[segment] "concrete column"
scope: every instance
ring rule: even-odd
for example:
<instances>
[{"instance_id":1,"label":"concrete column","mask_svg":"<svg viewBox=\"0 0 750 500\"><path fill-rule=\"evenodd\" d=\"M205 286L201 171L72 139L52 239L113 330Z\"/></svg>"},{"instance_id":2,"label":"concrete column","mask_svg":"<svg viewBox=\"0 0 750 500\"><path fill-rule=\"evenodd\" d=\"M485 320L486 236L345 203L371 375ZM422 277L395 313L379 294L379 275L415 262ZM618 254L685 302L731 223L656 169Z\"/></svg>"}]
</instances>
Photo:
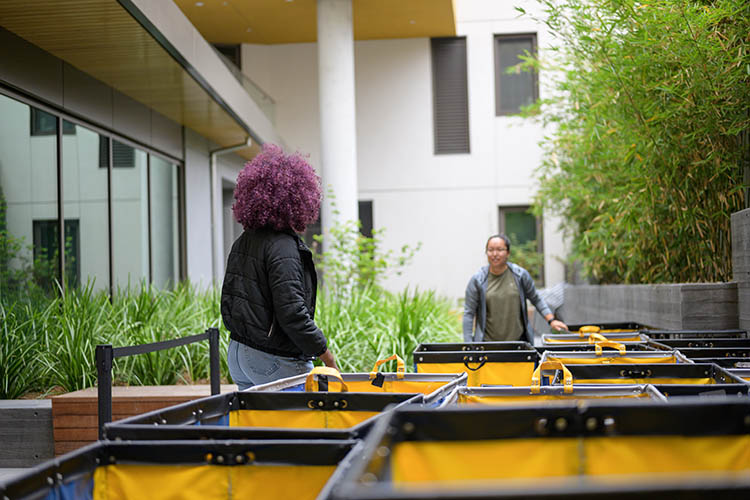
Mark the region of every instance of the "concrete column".
<instances>
[{"instance_id":1,"label":"concrete column","mask_svg":"<svg viewBox=\"0 0 750 500\"><path fill-rule=\"evenodd\" d=\"M355 89L352 0L317 0L317 30L319 97L321 141L322 180L324 192L332 188L338 214L334 214L329 198L325 196L322 210L323 234L327 234L335 219L343 221L358 219L357 171Z\"/></svg>"}]
</instances>

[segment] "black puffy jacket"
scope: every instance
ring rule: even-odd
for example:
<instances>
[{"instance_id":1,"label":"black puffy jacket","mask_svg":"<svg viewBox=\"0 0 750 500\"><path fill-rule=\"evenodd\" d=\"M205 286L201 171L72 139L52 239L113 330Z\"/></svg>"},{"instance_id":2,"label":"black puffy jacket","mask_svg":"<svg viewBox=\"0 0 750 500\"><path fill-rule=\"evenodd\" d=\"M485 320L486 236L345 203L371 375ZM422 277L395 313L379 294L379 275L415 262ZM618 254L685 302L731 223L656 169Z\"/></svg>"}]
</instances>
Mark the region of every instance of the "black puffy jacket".
<instances>
[{"instance_id":1,"label":"black puffy jacket","mask_svg":"<svg viewBox=\"0 0 750 500\"><path fill-rule=\"evenodd\" d=\"M264 352L289 357L308 358L320 356L326 349L326 338L314 322L317 280L311 252L297 235L291 231L276 231L268 229L247 230L234 242L228 259L221 297L221 314L231 339Z\"/></svg>"}]
</instances>

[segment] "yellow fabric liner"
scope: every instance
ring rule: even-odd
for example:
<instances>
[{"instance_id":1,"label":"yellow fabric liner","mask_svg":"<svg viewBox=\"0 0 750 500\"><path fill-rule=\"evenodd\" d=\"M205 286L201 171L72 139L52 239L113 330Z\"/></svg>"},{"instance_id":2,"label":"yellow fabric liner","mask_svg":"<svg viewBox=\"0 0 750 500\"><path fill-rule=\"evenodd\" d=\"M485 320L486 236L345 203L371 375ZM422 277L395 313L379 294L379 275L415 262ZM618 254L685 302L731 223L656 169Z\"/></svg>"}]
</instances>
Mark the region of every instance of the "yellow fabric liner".
<instances>
[{"instance_id":1,"label":"yellow fabric liner","mask_svg":"<svg viewBox=\"0 0 750 500\"><path fill-rule=\"evenodd\" d=\"M575 379L575 384L626 384L630 385L653 384L681 384L710 385L716 382L710 378L617 378L615 379Z\"/></svg>"},{"instance_id":2,"label":"yellow fabric liner","mask_svg":"<svg viewBox=\"0 0 750 500\"><path fill-rule=\"evenodd\" d=\"M95 470L93 500L149 499L154 500L211 500L243 498L314 500L333 472L336 466L265 465L218 466L214 465L143 465L119 464L100 467Z\"/></svg>"},{"instance_id":3,"label":"yellow fabric liner","mask_svg":"<svg viewBox=\"0 0 750 500\"><path fill-rule=\"evenodd\" d=\"M476 371L467 369L462 362L454 363L417 363L417 373L460 373L464 372L468 374L467 386L476 387L486 384L493 385L528 386L535 366L534 362L488 362ZM478 363L469 363L471 367L478 366Z\"/></svg>"},{"instance_id":4,"label":"yellow fabric liner","mask_svg":"<svg viewBox=\"0 0 750 500\"><path fill-rule=\"evenodd\" d=\"M248 410L230 411L229 416L230 427L261 427L284 428L325 428L344 429L352 427L378 414L380 412L335 410L330 411L309 409L311 410Z\"/></svg>"},{"instance_id":5,"label":"yellow fabric liner","mask_svg":"<svg viewBox=\"0 0 750 500\"><path fill-rule=\"evenodd\" d=\"M372 384L370 380L362 381L347 381L346 383L350 392L385 393L415 393L430 394L439 389L448 383L447 381L423 381L401 380L385 380L382 387L378 387Z\"/></svg>"},{"instance_id":6,"label":"yellow fabric liner","mask_svg":"<svg viewBox=\"0 0 750 500\"><path fill-rule=\"evenodd\" d=\"M583 448L586 458L587 474L594 475L629 474L651 474L681 472L714 471L750 471L750 435L729 435L725 436L703 436L697 437L675 436L636 436L584 438Z\"/></svg>"},{"instance_id":7,"label":"yellow fabric liner","mask_svg":"<svg viewBox=\"0 0 750 500\"><path fill-rule=\"evenodd\" d=\"M392 475L395 488L425 487L440 488L442 482L518 479L524 478L529 480L563 476L646 475L710 471L737 471L750 472L750 435L689 437L681 436L631 436L611 437L514 439L483 441L405 442L397 443L392 452Z\"/></svg>"},{"instance_id":8,"label":"yellow fabric liner","mask_svg":"<svg viewBox=\"0 0 750 500\"><path fill-rule=\"evenodd\" d=\"M551 360L560 361L566 365L575 364L653 364L657 363L664 364L677 363L678 361L674 355L670 355L655 357L648 357L636 358L625 356L619 356L613 352L609 355L595 356L595 355L584 357L565 358L557 356L549 356L548 359Z\"/></svg>"},{"instance_id":9,"label":"yellow fabric liner","mask_svg":"<svg viewBox=\"0 0 750 500\"><path fill-rule=\"evenodd\" d=\"M569 338L557 338L552 335L548 335L550 336L545 337L545 342L550 343L580 343L587 342L587 337ZM615 339L609 339L617 342L643 342L639 335L635 335L633 336L622 337L618 337ZM607 333L604 330L601 334Z\"/></svg>"},{"instance_id":10,"label":"yellow fabric liner","mask_svg":"<svg viewBox=\"0 0 750 500\"><path fill-rule=\"evenodd\" d=\"M514 404L534 402L591 399L624 398L648 397L648 395L643 393L633 393L635 394L612 395L582 395L578 394L564 395L536 395L532 394L526 395L498 396L500 395L485 396L458 394L457 404L476 404L491 405Z\"/></svg>"},{"instance_id":11,"label":"yellow fabric liner","mask_svg":"<svg viewBox=\"0 0 750 500\"><path fill-rule=\"evenodd\" d=\"M412 442L399 443L394 447L392 455L392 474L394 485L410 482L453 480L500 479L569 476L578 473L577 451L578 445L575 440L565 439L550 439L541 447L539 439L514 439L503 441Z\"/></svg>"}]
</instances>

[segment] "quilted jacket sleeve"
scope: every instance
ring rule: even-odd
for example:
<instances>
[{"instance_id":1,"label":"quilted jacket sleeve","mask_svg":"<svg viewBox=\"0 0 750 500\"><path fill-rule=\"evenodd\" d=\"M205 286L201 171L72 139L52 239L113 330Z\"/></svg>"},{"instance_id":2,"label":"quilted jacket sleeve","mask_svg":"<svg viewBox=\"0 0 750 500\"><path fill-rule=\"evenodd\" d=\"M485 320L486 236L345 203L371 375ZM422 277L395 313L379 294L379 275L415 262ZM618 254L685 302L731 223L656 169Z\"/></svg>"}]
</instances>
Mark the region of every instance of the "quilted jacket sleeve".
<instances>
[{"instance_id":1,"label":"quilted jacket sleeve","mask_svg":"<svg viewBox=\"0 0 750 500\"><path fill-rule=\"evenodd\" d=\"M324 353L327 347L325 337L321 330L316 325L305 301L304 278L304 271L301 259L294 238L282 238L273 242L273 248L267 261L267 271L269 287L272 295L274 315L280 328L306 356L317 357Z\"/></svg>"}]
</instances>

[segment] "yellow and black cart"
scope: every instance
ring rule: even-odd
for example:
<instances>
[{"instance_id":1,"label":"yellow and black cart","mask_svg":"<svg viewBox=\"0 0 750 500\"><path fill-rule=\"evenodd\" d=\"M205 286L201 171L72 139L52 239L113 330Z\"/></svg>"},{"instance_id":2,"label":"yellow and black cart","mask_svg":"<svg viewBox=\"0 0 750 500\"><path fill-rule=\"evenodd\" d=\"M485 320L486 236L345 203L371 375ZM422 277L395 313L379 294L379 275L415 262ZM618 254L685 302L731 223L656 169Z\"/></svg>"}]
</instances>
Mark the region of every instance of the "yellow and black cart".
<instances>
[{"instance_id":1,"label":"yellow and black cart","mask_svg":"<svg viewBox=\"0 0 750 500\"><path fill-rule=\"evenodd\" d=\"M397 411L378 422L365 441L361 457L353 456L341 480L333 487L327 500L508 498L563 499L750 498L750 400L691 398L672 403L642 399L560 402L548 405L504 406L475 406L428 411L421 409Z\"/></svg>"},{"instance_id":2,"label":"yellow and black cart","mask_svg":"<svg viewBox=\"0 0 750 500\"><path fill-rule=\"evenodd\" d=\"M315 367L311 373L299 375L252 387L248 391L305 391L309 392L344 391L350 393L388 393L423 394L423 404L436 406L458 386L466 385L468 376L464 373L406 373L404 362L397 354L376 362L370 373L340 373L334 369L323 367ZM388 361L396 361L397 372L381 372L380 368Z\"/></svg>"},{"instance_id":3,"label":"yellow and black cart","mask_svg":"<svg viewBox=\"0 0 750 500\"><path fill-rule=\"evenodd\" d=\"M539 358L537 350L527 342L481 342L479 343L439 344L420 344L413 353L415 370L419 373L453 373L462 372L468 375L467 386L496 385L527 386Z\"/></svg>"},{"instance_id":4,"label":"yellow and black cart","mask_svg":"<svg viewBox=\"0 0 750 500\"><path fill-rule=\"evenodd\" d=\"M664 364L657 363L653 364L603 364L571 365L565 366L571 374L573 383L586 385L647 384L672 385L703 385L720 386L730 384L743 384L744 381L718 366L711 363L696 363ZM552 385L561 385L564 381L563 371L558 371Z\"/></svg>"},{"instance_id":5,"label":"yellow and black cart","mask_svg":"<svg viewBox=\"0 0 750 500\"><path fill-rule=\"evenodd\" d=\"M599 341L611 341L620 343L629 347L633 345L646 345L649 341L649 337L638 332L605 333L593 332L582 332L578 333L567 333L559 334L551 333L542 335L542 347L565 345L579 345L592 344Z\"/></svg>"},{"instance_id":6,"label":"yellow and black cart","mask_svg":"<svg viewBox=\"0 0 750 500\"><path fill-rule=\"evenodd\" d=\"M750 338L699 338L662 339L656 340L650 340L651 344L660 349L708 348L750 348Z\"/></svg>"},{"instance_id":7,"label":"yellow and black cart","mask_svg":"<svg viewBox=\"0 0 750 500\"><path fill-rule=\"evenodd\" d=\"M630 385L622 385L574 386L574 378L569 368L556 361L547 361L539 364L532 374L527 387L459 387L452 396L446 399L443 408L453 404L461 405L474 404L497 405L520 404L545 404L551 401L563 401L591 399L622 398L649 398L659 400L666 399L649 385L634 382ZM559 375L561 384L555 385L541 385L547 381L554 383Z\"/></svg>"},{"instance_id":8,"label":"yellow and black cart","mask_svg":"<svg viewBox=\"0 0 750 500\"><path fill-rule=\"evenodd\" d=\"M352 440L308 441L254 441L241 440L237 441L142 441L133 443L101 441L38 466L0 486L0 497L7 500L36 499L61 500L226 500L242 498L313 500L319 495L334 474L339 463L361 442Z\"/></svg>"},{"instance_id":9,"label":"yellow and black cart","mask_svg":"<svg viewBox=\"0 0 750 500\"><path fill-rule=\"evenodd\" d=\"M750 361L750 347L719 347L707 348L679 347L679 352L687 358L692 360L701 359L718 359L722 358L737 359L746 361Z\"/></svg>"},{"instance_id":10,"label":"yellow and black cart","mask_svg":"<svg viewBox=\"0 0 750 500\"><path fill-rule=\"evenodd\" d=\"M666 351L650 350L628 350L625 345L607 341L601 341L594 344L593 350L568 351L546 350L542 356L542 361L559 361L566 365L591 364L636 364L691 363L692 361L685 357L677 350Z\"/></svg>"},{"instance_id":11,"label":"yellow and black cart","mask_svg":"<svg viewBox=\"0 0 750 500\"><path fill-rule=\"evenodd\" d=\"M707 329L699 330L671 330L649 329L644 329L640 332L648 335L650 339L654 340L675 339L693 339L700 338L704 339L723 338L748 338L748 334L747 330L741 329L735 329L711 330Z\"/></svg>"},{"instance_id":12,"label":"yellow and black cart","mask_svg":"<svg viewBox=\"0 0 750 500\"><path fill-rule=\"evenodd\" d=\"M572 390L568 391L562 386L541 386L538 392L532 392L529 387L459 387L452 396L445 401L441 408L447 408L453 405L544 405L550 402L581 400L589 400L635 398L646 398L655 400L666 401L665 397L651 385L617 385L613 386L574 386Z\"/></svg>"},{"instance_id":13,"label":"yellow and black cart","mask_svg":"<svg viewBox=\"0 0 750 500\"><path fill-rule=\"evenodd\" d=\"M647 328L646 326L635 322L589 322L591 323L567 324L569 333L598 333L606 335L609 333L629 333L638 332Z\"/></svg>"},{"instance_id":14,"label":"yellow and black cart","mask_svg":"<svg viewBox=\"0 0 750 500\"><path fill-rule=\"evenodd\" d=\"M323 392L284 392L238 391L204 398L105 424L105 436L110 439L150 440L155 439L343 439L365 435L376 418L385 411L409 404L422 404L423 394Z\"/></svg>"}]
</instances>

